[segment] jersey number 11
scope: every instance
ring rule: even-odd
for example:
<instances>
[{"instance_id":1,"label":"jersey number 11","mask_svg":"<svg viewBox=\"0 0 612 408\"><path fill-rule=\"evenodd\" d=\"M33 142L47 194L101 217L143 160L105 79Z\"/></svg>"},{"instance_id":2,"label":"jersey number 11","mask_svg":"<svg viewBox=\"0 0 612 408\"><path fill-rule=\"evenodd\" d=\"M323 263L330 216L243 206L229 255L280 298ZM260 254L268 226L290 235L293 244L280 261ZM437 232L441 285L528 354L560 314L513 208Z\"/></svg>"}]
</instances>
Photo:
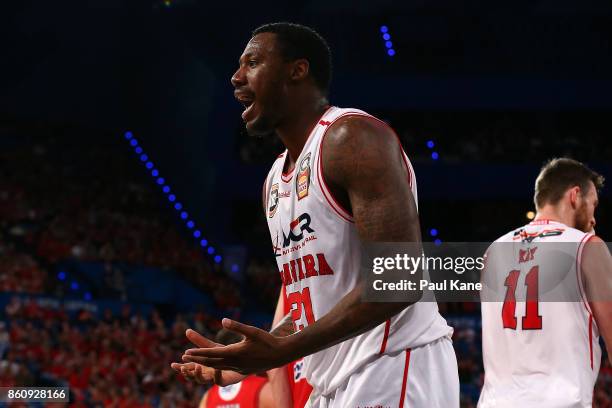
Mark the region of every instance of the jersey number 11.
<instances>
[{"instance_id":1,"label":"jersey number 11","mask_svg":"<svg viewBox=\"0 0 612 408\"><path fill-rule=\"evenodd\" d=\"M525 316L522 317L522 330L542 330L542 316L539 315L538 282L539 266L536 265L531 268L525 277L525 284L527 288L526 301L526 309ZM516 330L517 326L516 307L516 290L520 273L520 270L512 270L506 278L505 283L507 289L502 310L503 327Z\"/></svg>"}]
</instances>

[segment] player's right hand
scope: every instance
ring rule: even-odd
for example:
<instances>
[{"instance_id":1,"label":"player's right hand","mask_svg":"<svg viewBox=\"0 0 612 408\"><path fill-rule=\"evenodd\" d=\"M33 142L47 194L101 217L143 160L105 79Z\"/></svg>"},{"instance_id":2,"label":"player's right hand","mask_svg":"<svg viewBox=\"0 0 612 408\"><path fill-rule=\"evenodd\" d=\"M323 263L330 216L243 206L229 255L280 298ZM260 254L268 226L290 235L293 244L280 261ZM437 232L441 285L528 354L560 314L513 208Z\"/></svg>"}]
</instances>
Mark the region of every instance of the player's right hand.
<instances>
[{"instance_id":1,"label":"player's right hand","mask_svg":"<svg viewBox=\"0 0 612 408\"><path fill-rule=\"evenodd\" d=\"M214 384L220 386L224 386L236 383L242 381L246 376L233 371L216 369L192 362L188 363L172 363L171 368L178 372L186 379L201 384L209 385ZM186 330L186 337L196 346L204 348L210 348L222 346L221 344L213 342L191 329Z\"/></svg>"}]
</instances>

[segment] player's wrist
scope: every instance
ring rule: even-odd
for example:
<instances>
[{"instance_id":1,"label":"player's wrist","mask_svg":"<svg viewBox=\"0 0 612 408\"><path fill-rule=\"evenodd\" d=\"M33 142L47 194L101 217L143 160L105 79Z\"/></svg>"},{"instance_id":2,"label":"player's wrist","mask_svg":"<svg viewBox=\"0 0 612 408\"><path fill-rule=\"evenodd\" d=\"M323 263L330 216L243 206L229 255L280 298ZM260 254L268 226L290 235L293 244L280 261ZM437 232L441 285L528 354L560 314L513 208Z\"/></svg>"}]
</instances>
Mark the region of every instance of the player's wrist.
<instances>
[{"instance_id":1,"label":"player's wrist","mask_svg":"<svg viewBox=\"0 0 612 408\"><path fill-rule=\"evenodd\" d=\"M282 365L287 364L303 356L301 353L303 345L302 342L302 337L300 332L291 335L279 338L278 339L277 353L282 361Z\"/></svg>"},{"instance_id":2,"label":"player's wrist","mask_svg":"<svg viewBox=\"0 0 612 408\"><path fill-rule=\"evenodd\" d=\"M225 386L238 383L246 378L247 376L234 371L226 370L221 370L215 369L215 384L221 386Z\"/></svg>"}]
</instances>

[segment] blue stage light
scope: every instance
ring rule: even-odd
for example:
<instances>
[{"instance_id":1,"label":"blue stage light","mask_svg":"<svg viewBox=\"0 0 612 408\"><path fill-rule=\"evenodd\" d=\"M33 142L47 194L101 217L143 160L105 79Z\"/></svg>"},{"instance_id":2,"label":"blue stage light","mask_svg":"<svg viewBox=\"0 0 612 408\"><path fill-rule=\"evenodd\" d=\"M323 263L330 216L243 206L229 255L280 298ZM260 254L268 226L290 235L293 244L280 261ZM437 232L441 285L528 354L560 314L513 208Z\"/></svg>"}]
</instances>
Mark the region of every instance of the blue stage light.
<instances>
[{"instance_id":1,"label":"blue stage light","mask_svg":"<svg viewBox=\"0 0 612 408\"><path fill-rule=\"evenodd\" d=\"M215 251L214 247L209 247L207 251L208 253L212 255L212 253L213 255Z\"/></svg>"},{"instance_id":2,"label":"blue stage light","mask_svg":"<svg viewBox=\"0 0 612 408\"><path fill-rule=\"evenodd\" d=\"M151 172L151 174L153 177L157 177L159 175L159 171L157 169L153 169Z\"/></svg>"},{"instance_id":3,"label":"blue stage light","mask_svg":"<svg viewBox=\"0 0 612 408\"><path fill-rule=\"evenodd\" d=\"M387 52L389 56L394 56L395 54L395 50L393 49L389 49Z\"/></svg>"},{"instance_id":4,"label":"blue stage light","mask_svg":"<svg viewBox=\"0 0 612 408\"><path fill-rule=\"evenodd\" d=\"M193 235L195 238L199 238L201 236L201 232L199 230L195 230L197 231L194 231Z\"/></svg>"},{"instance_id":5,"label":"blue stage light","mask_svg":"<svg viewBox=\"0 0 612 408\"><path fill-rule=\"evenodd\" d=\"M188 213L184 211L182 213L181 211L180 217L185 220L186 219L188 218Z\"/></svg>"},{"instance_id":6,"label":"blue stage light","mask_svg":"<svg viewBox=\"0 0 612 408\"><path fill-rule=\"evenodd\" d=\"M62 271L60 271L57 276L59 280L63 281L64 280L66 279L66 273Z\"/></svg>"},{"instance_id":7,"label":"blue stage light","mask_svg":"<svg viewBox=\"0 0 612 408\"><path fill-rule=\"evenodd\" d=\"M440 239L436 239L434 242L435 245L437 246L441 245L442 241Z\"/></svg>"},{"instance_id":8,"label":"blue stage light","mask_svg":"<svg viewBox=\"0 0 612 408\"><path fill-rule=\"evenodd\" d=\"M176 203L174 206L174 208L178 211L180 211L182 208L182 204L180 203Z\"/></svg>"},{"instance_id":9,"label":"blue stage light","mask_svg":"<svg viewBox=\"0 0 612 408\"><path fill-rule=\"evenodd\" d=\"M157 184L161 185L165 184L165 179L161 177L160 176L157 180Z\"/></svg>"},{"instance_id":10,"label":"blue stage light","mask_svg":"<svg viewBox=\"0 0 612 408\"><path fill-rule=\"evenodd\" d=\"M190 220L190 222L189 220L186 224L189 229L190 229L194 228L195 224L194 222Z\"/></svg>"},{"instance_id":11,"label":"blue stage light","mask_svg":"<svg viewBox=\"0 0 612 408\"><path fill-rule=\"evenodd\" d=\"M174 202L176 199L175 195L174 194L170 194L168 197L168 199L170 202Z\"/></svg>"},{"instance_id":12,"label":"blue stage light","mask_svg":"<svg viewBox=\"0 0 612 408\"><path fill-rule=\"evenodd\" d=\"M431 157L434 160L438 160L439 158L439 154L436 152L432 152Z\"/></svg>"},{"instance_id":13,"label":"blue stage light","mask_svg":"<svg viewBox=\"0 0 612 408\"><path fill-rule=\"evenodd\" d=\"M78 291L79 286L77 282L72 282L71 285L71 289L76 291L77 289Z\"/></svg>"},{"instance_id":14,"label":"blue stage light","mask_svg":"<svg viewBox=\"0 0 612 408\"><path fill-rule=\"evenodd\" d=\"M234 272L238 272L239 270L239 266L237 264L233 264L231 267L231 271Z\"/></svg>"},{"instance_id":15,"label":"blue stage light","mask_svg":"<svg viewBox=\"0 0 612 408\"><path fill-rule=\"evenodd\" d=\"M222 257L219 255L218 255L214 257L214 261L217 263L220 263L222 261Z\"/></svg>"},{"instance_id":16,"label":"blue stage light","mask_svg":"<svg viewBox=\"0 0 612 408\"><path fill-rule=\"evenodd\" d=\"M128 131L126 131L124 135L127 140L133 139L132 138L133 136L132 132Z\"/></svg>"},{"instance_id":17,"label":"blue stage light","mask_svg":"<svg viewBox=\"0 0 612 408\"><path fill-rule=\"evenodd\" d=\"M143 150L141 147L136 147L135 149L135 153L140 154L144 151Z\"/></svg>"},{"instance_id":18,"label":"blue stage light","mask_svg":"<svg viewBox=\"0 0 612 408\"><path fill-rule=\"evenodd\" d=\"M148 169L152 169L154 165L153 164L153 163L149 161L149 162L146 163L146 168Z\"/></svg>"},{"instance_id":19,"label":"blue stage light","mask_svg":"<svg viewBox=\"0 0 612 408\"><path fill-rule=\"evenodd\" d=\"M87 292L84 295L84 299L88 301L89 301L93 298L92 297L91 293Z\"/></svg>"},{"instance_id":20,"label":"blue stage light","mask_svg":"<svg viewBox=\"0 0 612 408\"><path fill-rule=\"evenodd\" d=\"M170 187L168 186L164 186L162 190L163 192L167 194L168 193L170 192Z\"/></svg>"},{"instance_id":21,"label":"blue stage light","mask_svg":"<svg viewBox=\"0 0 612 408\"><path fill-rule=\"evenodd\" d=\"M391 40L389 39L391 38L390 34L386 33L384 34L382 35L384 36L382 36L385 41Z\"/></svg>"},{"instance_id":22,"label":"blue stage light","mask_svg":"<svg viewBox=\"0 0 612 408\"><path fill-rule=\"evenodd\" d=\"M387 33L388 31L388 27L384 25L380 27L380 31L383 33Z\"/></svg>"},{"instance_id":23,"label":"blue stage light","mask_svg":"<svg viewBox=\"0 0 612 408\"><path fill-rule=\"evenodd\" d=\"M391 41L387 41L386 40L385 45L387 48L392 48L393 45Z\"/></svg>"},{"instance_id":24,"label":"blue stage light","mask_svg":"<svg viewBox=\"0 0 612 408\"><path fill-rule=\"evenodd\" d=\"M202 239L200 242L200 244L202 247L206 247L208 245L208 241L206 239Z\"/></svg>"},{"instance_id":25,"label":"blue stage light","mask_svg":"<svg viewBox=\"0 0 612 408\"><path fill-rule=\"evenodd\" d=\"M430 231L430 235L433 237L437 236L438 232L437 229L433 228Z\"/></svg>"},{"instance_id":26,"label":"blue stage light","mask_svg":"<svg viewBox=\"0 0 612 408\"><path fill-rule=\"evenodd\" d=\"M427 144L427 147L431 149L434 148L435 145L433 141L432 140L428 140L430 141L427 141L426 146Z\"/></svg>"},{"instance_id":27,"label":"blue stage light","mask_svg":"<svg viewBox=\"0 0 612 408\"><path fill-rule=\"evenodd\" d=\"M140 159L142 162L146 162L148 160L148 156L146 154L142 154L140 157Z\"/></svg>"},{"instance_id":28,"label":"blue stage light","mask_svg":"<svg viewBox=\"0 0 612 408\"><path fill-rule=\"evenodd\" d=\"M130 145L135 147L136 145L137 147L138 143L136 139L132 139L130 142Z\"/></svg>"}]
</instances>

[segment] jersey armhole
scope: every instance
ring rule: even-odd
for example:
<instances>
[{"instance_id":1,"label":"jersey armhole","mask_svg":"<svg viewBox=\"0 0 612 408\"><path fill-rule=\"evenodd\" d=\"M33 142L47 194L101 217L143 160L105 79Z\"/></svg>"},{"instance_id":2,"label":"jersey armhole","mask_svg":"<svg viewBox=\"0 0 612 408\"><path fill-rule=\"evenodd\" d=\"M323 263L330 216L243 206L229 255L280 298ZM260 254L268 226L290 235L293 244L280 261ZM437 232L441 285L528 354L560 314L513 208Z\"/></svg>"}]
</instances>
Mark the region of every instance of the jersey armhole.
<instances>
[{"instance_id":1,"label":"jersey armhole","mask_svg":"<svg viewBox=\"0 0 612 408\"><path fill-rule=\"evenodd\" d=\"M336 199L327 185L323 172L323 145L327 132L334 122L335 123L338 119L357 114L348 113L348 114L341 115L329 122L319 141L317 158L318 162L316 165L317 178L323 197L335 214L345 221L350 223L354 223L354 220L352 216Z\"/></svg>"},{"instance_id":2,"label":"jersey armhole","mask_svg":"<svg viewBox=\"0 0 612 408\"><path fill-rule=\"evenodd\" d=\"M353 215L338 202L327 185L323 172L323 145L328 129L339 119L354 116L366 117L382 124L391 130L395 137L399 146L402 159L407 175L407 181L412 194L413 186L413 169L407 158L398 135L392 127L384 121L366 113L350 112L339 116L327 124L327 127L323 133L319 142L318 153L317 176L321 190L325 199L334 212L347 222L354 223ZM417 197L415 195L414 199L418 209Z\"/></svg>"},{"instance_id":3,"label":"jersey armhole","mask_svg":"<svg viewBox=\"0 0 612 408\"><path fill-rule=\"evenodd\" d=\"M590 307L584 286L583 282L582 265L582 260L581 260L584 247L585 244L596 235L588 233L583 236L578 246L576 258L576 270L578 285L579 292L583 303L586 309L590 316L592 316L592 312Z\"/></svg>"}]
</instances>

